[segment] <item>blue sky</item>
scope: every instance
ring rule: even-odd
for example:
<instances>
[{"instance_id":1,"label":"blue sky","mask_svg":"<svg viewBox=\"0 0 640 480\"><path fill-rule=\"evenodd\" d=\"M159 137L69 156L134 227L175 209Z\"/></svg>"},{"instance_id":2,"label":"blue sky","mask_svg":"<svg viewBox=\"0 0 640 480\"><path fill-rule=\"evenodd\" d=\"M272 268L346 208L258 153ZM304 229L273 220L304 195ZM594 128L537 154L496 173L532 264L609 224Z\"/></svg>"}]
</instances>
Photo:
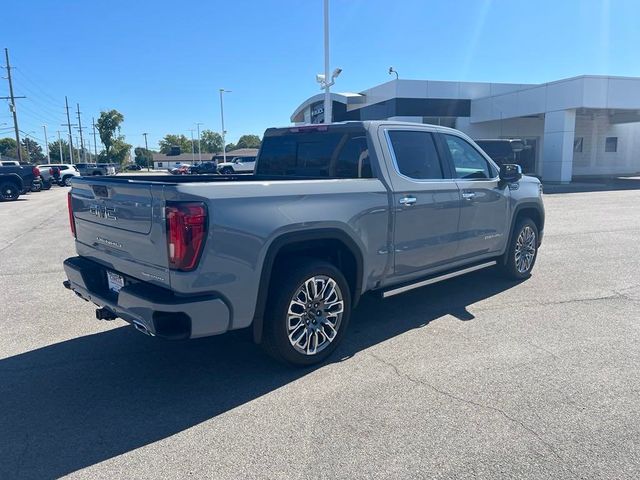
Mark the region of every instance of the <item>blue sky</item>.
<instances>
[{"instance_id":1,"label":"blue sky","mask_svg":"<svg viewBox=\"0 0 640 480\"><path fill-rule=\"evenodd\" d=\"M36 1L24 0L3 2L0 47L9 47L15 76L15 94L29 96L17 104L22 131L36 131L35 136L42 139L42 124L47 123L50 139L65 121L63 110L65 94L74 108L79 101L85 125L103 109L115 108L125 114L123 132L134 146L143 144L142 132L149 132L150 148L166 133L188 133L200 121L203 127L220 131L218 89L222 87L234 91L225 97L225 118L229 142L248 132L261 135L267 126L286 125L293 110L307 97L319 92L314 76L323 70L322 29L322 0L144 1ZM331 0L331 64L344 70L333 90L357 92L390 79L386 69L393 64L401 78L519 82L541 82L582 74L640 76L640 58L636 50L640 42L640 3L636 0L393 0ZM0 100L0 124L12 122L5 102ZM0 96L7 96L6 80L0 80ZM7 125L0 125L0 136L5 136Z\"/></svg>"}]
</instances>

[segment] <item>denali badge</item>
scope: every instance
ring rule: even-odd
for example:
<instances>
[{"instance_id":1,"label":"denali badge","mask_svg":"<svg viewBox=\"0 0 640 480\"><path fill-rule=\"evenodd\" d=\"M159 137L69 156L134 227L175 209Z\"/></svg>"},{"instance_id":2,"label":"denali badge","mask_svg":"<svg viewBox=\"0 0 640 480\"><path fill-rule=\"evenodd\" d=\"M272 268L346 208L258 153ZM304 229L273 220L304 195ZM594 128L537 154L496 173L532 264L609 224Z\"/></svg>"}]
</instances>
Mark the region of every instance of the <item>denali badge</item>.
<instances>
[{"instance_id":1,"label":"denali badge","mask_svg":"<svg viewBox=\"0 0 640 480\"><path fill-rule=\"evenodd\" d=\"M96 236L96 241L112 247L121 248L124 246L121 243L114 241L98 236L97 238Z\"/></svg>"},{"instance_id":2,"label":"denali badge","mask_svg":"<svg viewBox=\"0 0 640 480\"><path fill-rule=\"evenodd\" d=\"M102 205L93 204L89 208L89 212L93 215L99 218L103 218L113 220L117 220L115 208L106 207Z\"/></svg>"}]
</instances>

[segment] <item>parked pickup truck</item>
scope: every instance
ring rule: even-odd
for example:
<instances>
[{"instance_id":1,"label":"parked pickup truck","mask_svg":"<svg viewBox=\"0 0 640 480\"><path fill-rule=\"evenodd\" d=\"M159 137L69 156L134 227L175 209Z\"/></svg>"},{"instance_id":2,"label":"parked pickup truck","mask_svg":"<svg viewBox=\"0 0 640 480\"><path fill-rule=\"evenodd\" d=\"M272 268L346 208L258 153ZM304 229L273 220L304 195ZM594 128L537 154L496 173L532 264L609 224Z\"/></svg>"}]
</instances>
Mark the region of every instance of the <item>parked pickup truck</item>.
<instances>
[{"instance_id":1,"label":"parked pickup truck","mask_svg":"<svg viewBox=\"0 0 640 480\"><path fill-rule=\"evenodd\" d=\"M12 164L10 165L4 165L0 166L0 201L10 201L17 200L22 193L29 192L37 179L39 185L40 172L37 167L29 165Z\"/></svg>"},{"instance_id":2,"label":"parked pickup truck","mask_svg":"<svg viewBox=\"0 0 640 480\"><path fill-rule=\"evenodd\" d=\"M103 164L79 163L75 165L77 170L81 176L98 176L115 175L116 173L115 169L113 165L107 164Z\"/></svg>"},{"instance_id":3,"label":"parked pickup truck","mask_svg":"<svg viewBox=\"0 0 640 480\"><path fill-rule=\"evenodd\" d=\"M62 186L70 186L73 178L81 176L75 164L43 164L38 166L41 172L45 171L49 172L50 176L49 181L54 182Z\"/></svg>"},{"instance_id":4,"label":"parked pickup truck","mask_svg":"<svg viewBox=\"0 0 640 480\"><path fill-rule=\"evenodd\" d=\"M515 280L530 276L542 238L545 219L540 181L522 175L517 164L499 167L463 133L443 127L407 123L372 121L266 130L253 175L185 176L128 176L76 179L69 194L69 215L78 256L65 260L66 287L99 307L95 315L103 320L120 317L145 334L174 339L197 338L251 326L254 340L276 357L297 365L309 365L326 359L344 337L351 311L364 293L372 291L387 297L472 271L496 266Z\"/></svg>"}]
</instances>

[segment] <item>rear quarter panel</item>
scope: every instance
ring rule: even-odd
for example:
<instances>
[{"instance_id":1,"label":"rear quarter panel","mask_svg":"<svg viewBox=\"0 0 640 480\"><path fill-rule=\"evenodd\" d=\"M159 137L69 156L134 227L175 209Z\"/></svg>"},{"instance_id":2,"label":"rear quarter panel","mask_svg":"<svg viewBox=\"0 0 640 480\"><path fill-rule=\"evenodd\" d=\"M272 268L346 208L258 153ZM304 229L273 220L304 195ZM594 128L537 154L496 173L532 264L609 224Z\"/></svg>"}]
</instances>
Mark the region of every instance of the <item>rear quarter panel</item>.
<instances>
[{"instance_id":1,"label":"rear quarter panel","mask_svg":"<svg viewBox=\"0 0 640 480\"><path fill-rule=\"evenodd\" d=\"M225 298L232 310L232 328L247 327L253 319L261 277L262 267L270 245L283 234L325 228L340 229L351 237L363 253L363 290L370 288L384 275L388 260L387 249L389 229L389 208L387 190L378 179L337 179L333 180L309 180L206 183L165 186L165 201L201 201L207 203L209 214L209 228L205 246L198 268L193 272L171 272L171 288L179 293L191 294L215 291Z\"/></svg>"}]
</instances>

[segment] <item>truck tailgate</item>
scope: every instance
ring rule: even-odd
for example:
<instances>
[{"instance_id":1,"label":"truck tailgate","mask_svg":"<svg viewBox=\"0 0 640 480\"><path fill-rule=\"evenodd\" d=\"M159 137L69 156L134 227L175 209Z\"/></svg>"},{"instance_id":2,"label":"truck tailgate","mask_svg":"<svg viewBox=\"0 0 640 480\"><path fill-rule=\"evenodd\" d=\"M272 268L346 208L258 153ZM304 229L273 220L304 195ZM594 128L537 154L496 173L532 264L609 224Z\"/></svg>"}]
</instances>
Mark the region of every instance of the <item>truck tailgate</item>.
<instances>
[{"instance_id":1,"label":"truck tailgate","mask_svg":"<svg viewBox=\"0 0 640 480\"><path fill-rule=\"evenodd\" d=\"M93 259L109 268L138 279L164 286L170 286L164 215L163 186L138 183L112 183L91 178L75 182L71 192L71 200L76 227L77 249L80 255Z\"/></svg>"}]
</instances>

